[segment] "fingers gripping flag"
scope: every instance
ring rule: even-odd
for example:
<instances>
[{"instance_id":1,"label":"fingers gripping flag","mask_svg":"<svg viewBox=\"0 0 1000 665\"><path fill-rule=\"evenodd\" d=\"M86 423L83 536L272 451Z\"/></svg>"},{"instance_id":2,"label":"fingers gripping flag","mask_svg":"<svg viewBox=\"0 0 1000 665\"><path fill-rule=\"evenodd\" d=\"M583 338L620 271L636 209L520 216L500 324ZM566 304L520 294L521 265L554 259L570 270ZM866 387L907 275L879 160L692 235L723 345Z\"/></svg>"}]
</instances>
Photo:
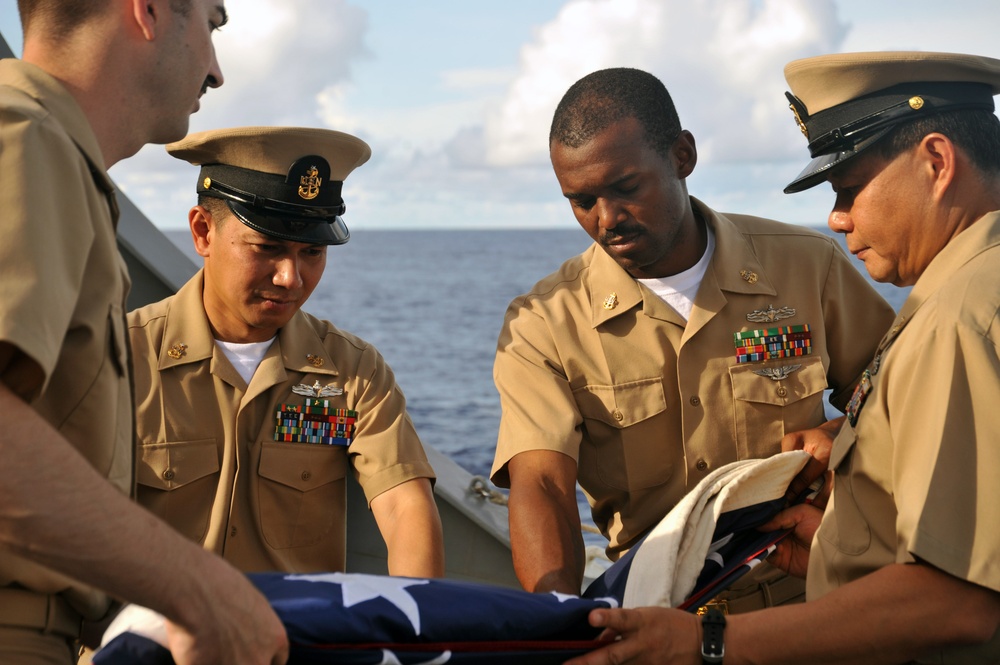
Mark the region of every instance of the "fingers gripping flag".
<instances>
[{"instance_id":1,"label":"fingers gripping flag","mask_svg":"<svg viewBox=\"0 0 1000 665\"><path fill-rule=\"evenodd\" d=\"M588 599L558 594L536 594L500 587L465 582L340 573L294 575L274 573L248 575L271 603L287 629L291 647L291 663L337 663L367 665L426 665L450 663L496 663L539 664L558 663L604 644L596 639L600 631L589 626L587 617L592 608L617 606L613 599ZM105 633L105 644L94 658L95 665L169 664L173 662L163 644L162 617L142 608L127 608ZM144 628L138 616L153 617Z\"/></svg>"}]
</instances>

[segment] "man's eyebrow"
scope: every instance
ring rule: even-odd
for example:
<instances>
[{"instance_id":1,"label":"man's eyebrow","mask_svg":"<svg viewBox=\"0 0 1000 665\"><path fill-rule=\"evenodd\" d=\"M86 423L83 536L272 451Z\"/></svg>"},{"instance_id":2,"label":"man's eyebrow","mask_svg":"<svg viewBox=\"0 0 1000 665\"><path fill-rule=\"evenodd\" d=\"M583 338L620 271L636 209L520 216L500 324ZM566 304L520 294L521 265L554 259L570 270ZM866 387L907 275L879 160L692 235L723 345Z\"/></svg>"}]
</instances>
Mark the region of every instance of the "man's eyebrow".
<instances>
[{"instance_id":1,"label":"man's eyebrow","mask_svg":"<svg viewBox=\"0 0 1000 665\"><path fill-rule=\"evenodd\" d=\"M633 172L628 172L615 180L602 186L606 188L613 188L618 187L630 180L635 178L637 174ZM568 199L573 200L591 197L594 195L584 193L568 192L564 192L563 196Z\"/></svg>"}]
</instances>

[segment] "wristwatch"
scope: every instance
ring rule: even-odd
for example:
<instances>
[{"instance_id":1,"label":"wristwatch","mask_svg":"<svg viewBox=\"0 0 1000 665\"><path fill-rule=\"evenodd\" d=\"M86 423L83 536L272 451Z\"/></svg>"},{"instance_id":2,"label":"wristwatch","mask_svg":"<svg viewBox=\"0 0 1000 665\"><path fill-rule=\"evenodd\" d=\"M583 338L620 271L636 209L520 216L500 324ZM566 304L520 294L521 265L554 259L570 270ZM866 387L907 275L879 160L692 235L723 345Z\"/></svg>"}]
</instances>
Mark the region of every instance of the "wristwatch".
<instances>
[{"instance_id":1,"label":"wristwatch","mask_svg":"<svg viewBox=\"0 0 1000 665\"><path fill-rule=\"evenodd\" d=\"M703 638L701 654L702 662L706 665L722 663L725 652L723 637L726 620L722 612L715 608L710 608L702 617Z\"/></svg>"}]
</instances>

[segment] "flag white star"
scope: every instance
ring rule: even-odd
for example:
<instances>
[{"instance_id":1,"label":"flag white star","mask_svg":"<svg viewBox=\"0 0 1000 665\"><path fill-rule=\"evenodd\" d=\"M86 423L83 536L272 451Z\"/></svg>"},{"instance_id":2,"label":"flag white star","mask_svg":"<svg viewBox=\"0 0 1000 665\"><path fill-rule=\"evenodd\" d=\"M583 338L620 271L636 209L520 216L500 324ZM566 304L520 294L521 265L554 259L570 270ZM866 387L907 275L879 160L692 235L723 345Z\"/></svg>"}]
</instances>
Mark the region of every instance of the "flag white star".
<instances>
[{"instance_id":1,"label":"flag white star","mask_svg":"<svg viewBox=\"0 0 1000 665\"><path fill-rule=\"evenodd\" d=\"M420 635L420 618L418 605L411 595L405 591L406 587L428 584L429 580L359 574L326 573L309 575L289 575L284 579L337 584L341 586L343 605L347 608L380 597L385 598L401 611L410 622L416 635Z\"/></svg>"},{"instance_id":2,"label":"flag white star","mask_svg":"<svg viewBox=\"0 0 1000 665\"><path fill-rule=\"evenodd\" d=\"M403 665L394 653L388 650L382 649L382 661L377 665ZM451 651L444 651L439 656L425 662L415 665L443 665L451 660Z\"/></svg>"},{"instance_id":3,"label":"flag white star","mask_svg":"<svg viewBox=\"0 0 1000 665\"><path fill-rule=\"evenodd\" d=\"M553 591L549 592L558 599L561 604L569 600L579 600L580 596L569 594L565 594ZM593 598L592 600L603 601L609 603L610 607L615 608L619 605L616 599L612 597Z\"/></svg>"}]
</instances>

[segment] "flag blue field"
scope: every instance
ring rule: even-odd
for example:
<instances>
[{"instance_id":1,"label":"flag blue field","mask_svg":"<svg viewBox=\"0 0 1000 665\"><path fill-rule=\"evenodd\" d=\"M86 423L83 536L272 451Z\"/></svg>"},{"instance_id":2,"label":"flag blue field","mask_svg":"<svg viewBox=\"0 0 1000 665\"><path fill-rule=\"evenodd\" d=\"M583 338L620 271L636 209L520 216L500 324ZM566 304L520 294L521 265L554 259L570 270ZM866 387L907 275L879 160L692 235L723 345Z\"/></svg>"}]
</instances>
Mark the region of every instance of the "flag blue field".
<instances>
[{"instance_id":1,"label":"flag blue field","mask_svg":"<svg viewBox=\"0 0 1000 665\"><path fill-rule=\"evenodd\" d=\"M290 664L423 665L461 663L540 665L559 663L604 644L596 640L600 630L590 627L587 618L591 609L616 606L614 599L588 599L558 594L536 594L508 588L450 580L435 580L356 574L328 573L307 575L249 574L250 579L266 596L285 625L292 646ZM94 658L95 665L166 665L173 662L168 651L151 640L131 632L125 632L112 639Z\"/></svg>"}]
</instances>

